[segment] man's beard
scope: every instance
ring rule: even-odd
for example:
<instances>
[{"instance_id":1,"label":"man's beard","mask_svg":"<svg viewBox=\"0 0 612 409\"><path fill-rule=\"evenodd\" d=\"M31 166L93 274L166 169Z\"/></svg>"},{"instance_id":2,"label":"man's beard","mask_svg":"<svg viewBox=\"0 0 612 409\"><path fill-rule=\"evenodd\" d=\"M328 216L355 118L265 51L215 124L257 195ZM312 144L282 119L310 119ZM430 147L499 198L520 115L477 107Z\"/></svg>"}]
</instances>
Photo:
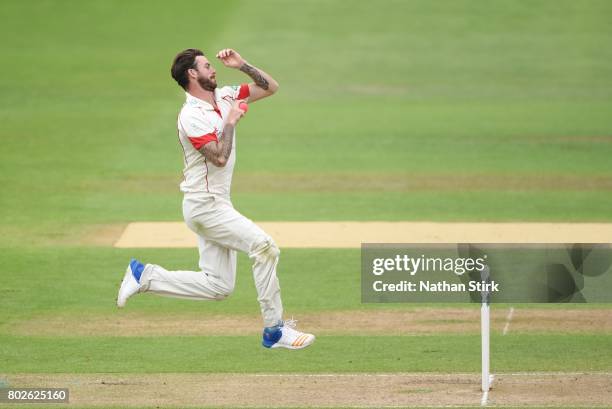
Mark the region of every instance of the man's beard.
<instances>
[{"instance_id":1,"label":"man's beard","mask_svg":"<svg viewBox=\"0 0 612 409\"><path fill-rule=\"evenodd\" d=\"M198 76L197 80L200 86L205 90L209 91L213 91L216 89L217 85L216 81L203 77Z\"/></svg>"}]
</instances>

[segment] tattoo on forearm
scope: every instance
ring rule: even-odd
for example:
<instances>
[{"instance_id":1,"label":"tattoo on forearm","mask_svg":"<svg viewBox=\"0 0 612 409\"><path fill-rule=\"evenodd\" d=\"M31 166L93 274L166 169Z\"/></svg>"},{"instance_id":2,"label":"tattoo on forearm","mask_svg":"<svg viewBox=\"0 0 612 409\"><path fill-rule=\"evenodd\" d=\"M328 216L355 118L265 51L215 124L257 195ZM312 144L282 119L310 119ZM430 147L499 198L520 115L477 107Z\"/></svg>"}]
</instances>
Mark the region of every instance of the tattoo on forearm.
<instances>
[{"instance_id":1,"label":"tattoo on forearm","mask_svg":"<svg viewBox=\"0 0 612 409\"><path fill-rule=\"evenodd\" d=\"M211 143L208 143L200 148L199 150L206 159L211 161L211 162L215 163L218 155L218 150L217 143Z\"/></svg>"},{"instance_id":2,"label":"tattoo on forearm","mask_svg":"<svg viewBox=\"0 0 612 409\"><path fill-rule=\"evenodd\" d=\"M221 138L222 145L221 154L227 161L231 153L233 142L234 126L226 123L224 126L223 132Z\"/></svg>"},{"instance_id":3,"label":"tattoo on forearm","mask_svg":"<svg viewBox=\"0 0 612 409\"><path fill-rule=\"evenodd\" d=\"M209 160L214 164L218 166L220 165L219 160L222 157L226 161L228 160L232 150L234 126L229 124L225 124L223 132L217 143L208 143L199 149L205 158Z\"/></svg>"},{"instance_id":4,"label":"tattoo on forearm","mask_svg":"<svg viewBox=\"0 0 612 409\"><path fill-rule=\"evenodd\" d=\"M269 83L257 69L245 62L240 68L240 70L250 76L254 81L256 85L265 90L268 90L269 86Z\"/></svg>"}]
</instances>

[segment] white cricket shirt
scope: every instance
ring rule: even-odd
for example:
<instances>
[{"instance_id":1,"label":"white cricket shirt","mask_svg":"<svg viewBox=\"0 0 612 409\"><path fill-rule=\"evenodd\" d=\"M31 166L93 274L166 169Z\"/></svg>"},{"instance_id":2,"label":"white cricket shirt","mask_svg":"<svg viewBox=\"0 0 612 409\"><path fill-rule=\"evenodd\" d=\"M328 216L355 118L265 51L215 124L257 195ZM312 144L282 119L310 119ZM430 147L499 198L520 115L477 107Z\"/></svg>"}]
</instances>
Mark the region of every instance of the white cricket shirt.
<instances>
[{"instance_id":1,"label":"white cricket shirt","mask_svg":"<svg viewBox=\"0 0 612 409\"><path fill-rule=\"evenodd\" d=\"M210 104L187 93L185 102L178 116L178 136L184 155L184 167L183 171L184 179L180 186L180 190L185 193L197 193L212 194L229 197L232 177L236 156L235 132L231 136L234 140L231 153L225 166L220 168L207 161L203 154L198 150L207 143L219 140L223 132L224 120L231 108L232 103L237 99L243 99L249 97L249 89L247 83L240 86L227 86L216 89L214 93L218 111Z\"/></svg>"}]
</instances>

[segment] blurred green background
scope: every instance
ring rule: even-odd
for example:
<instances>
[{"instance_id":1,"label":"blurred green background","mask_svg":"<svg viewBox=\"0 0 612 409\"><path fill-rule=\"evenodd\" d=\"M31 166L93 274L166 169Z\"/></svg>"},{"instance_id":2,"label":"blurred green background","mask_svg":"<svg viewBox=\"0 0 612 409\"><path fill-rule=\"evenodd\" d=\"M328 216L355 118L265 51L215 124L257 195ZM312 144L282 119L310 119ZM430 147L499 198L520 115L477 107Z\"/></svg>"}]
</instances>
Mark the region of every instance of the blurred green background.
<instances>
[{"instance_id":1,"label":"blurred green background","mask_svg":"<svg viewBox=\"0 0 612 409\"><path fill-rule=\"evenodd\" d=\"M0 164L2 245L79 242L78 232L89 225L146 220L180 220L181 151L176 138L175 119L185 96L168 74L173 55L186 47L201 47L211 58L220 48L233 47L254 64L272 73L282 86L277 96L255 104L240 126L233 198L236 206L255 220L507 220L610 221L612 197L612 48L611 3L607 1L384 1L380 3L312 1L215 2L109 1L3 1L0 5L0 34L4 39L0 81ZM245 75L216 64L220 84L245 82Z\"/></svg>"},{"instance_id":2,"label":"blurred green background","mask_svg":"<svg viewBox=\"0 0 612 409\"><path fill-rule=\"evenodd\" d=\"M612 2L575 0L313 1L43 1L3 0L0 4L1 63L0 68L0 372L304 371L479 371L478 334L362 337L328 336L294 360L264 354L257 337L107 337L59 337L15 334L13 323L58 315L84 321L89 317L114 316L117 284L131 255L172 268L195 268L196 250L122 250L112 248L113 237L129 221L181 221L182 152L176 137L176 117L185 97L168 73L173 56L184 48L199 47L211 57L221 48L232 47L281 83L279 94L253 105L238 127L238 156L232 196L237 209L257 220L612 221ZM375 308L360 305L358 250L283 250L280 271L284 301L292 313ZM608 371L612 368L611 337L594 331L540 335L514 333L494 339L493 364L496 371ZM199 303L145 296L130 300L129 310L144 314L257 314L255 294L246 257L241 257L237 292L224 303ZM246 77L216 64L220 84L240 84ZM400 362L398 350L414 353ZM225 360L228 348L239 352Z\"/></svg>"}]
</instances>

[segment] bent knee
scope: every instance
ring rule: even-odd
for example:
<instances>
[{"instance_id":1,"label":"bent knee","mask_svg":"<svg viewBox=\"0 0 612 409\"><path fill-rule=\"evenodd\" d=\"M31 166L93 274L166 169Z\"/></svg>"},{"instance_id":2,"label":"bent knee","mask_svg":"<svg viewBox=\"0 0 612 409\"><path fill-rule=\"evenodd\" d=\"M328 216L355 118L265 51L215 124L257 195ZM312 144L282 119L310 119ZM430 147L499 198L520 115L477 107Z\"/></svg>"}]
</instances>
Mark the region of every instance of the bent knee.
<instances>
[{"instance_id":1,"label":"bent knee","mask_svg":"<svg viewBox=\"0 0 612 409\"><path fill-rule=\"evenodd\" d=\"M265 260L270 259L275 260L279 258L280 254L280 250L273 240L269 237L265 237L255 245L249 255L249 256L257 261L263 262Z\"/></svg>"},{"instance_id":2,"label":"bent knee","mask_svg":"<svg viewBox=\"0 0 612 409\"><path fill-rule=\"evenodd\" d=\"M225 299L229 297L233 292L235 288L228 286L223 286L216 289L215 299L220 301Z\"/></svg>"},{"instance_id":3,"label":"bent knee","mask_svg":"<svg viewBox=\"0 0 612 409\"><path fill-rule=\"evenodd\" d=\"M218 280L211 280L212 289L214 293L215 300L223 300L229 297L234 291L235 283L227 280L216 279Z\"/></svg>"}]
</instances>

